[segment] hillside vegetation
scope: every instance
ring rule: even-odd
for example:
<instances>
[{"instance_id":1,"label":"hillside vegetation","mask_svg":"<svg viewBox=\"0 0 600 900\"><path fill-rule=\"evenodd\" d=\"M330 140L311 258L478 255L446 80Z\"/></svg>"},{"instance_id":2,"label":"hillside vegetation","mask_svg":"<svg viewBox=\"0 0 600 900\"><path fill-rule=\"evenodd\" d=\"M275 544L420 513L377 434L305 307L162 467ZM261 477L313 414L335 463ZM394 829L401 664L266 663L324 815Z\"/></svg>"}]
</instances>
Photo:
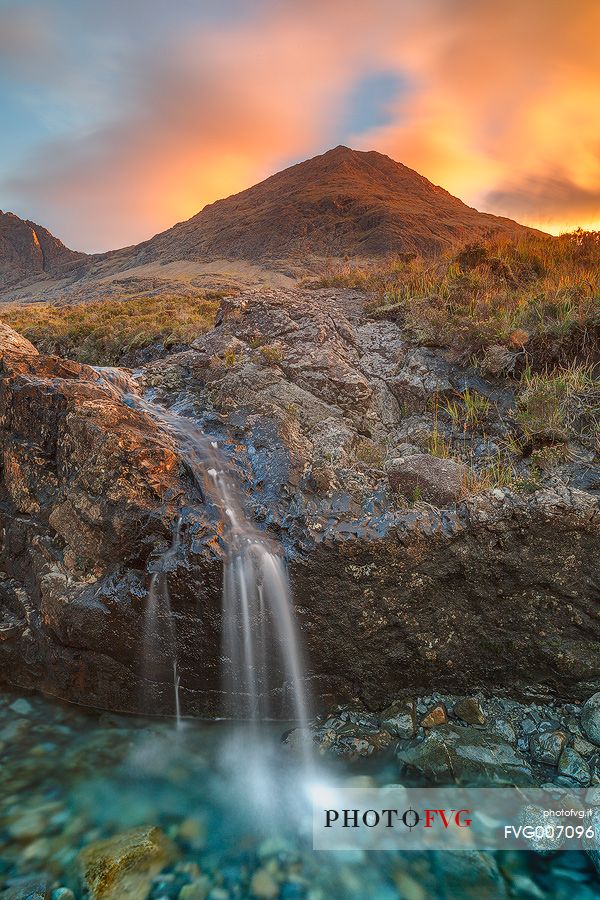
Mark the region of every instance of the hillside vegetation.
<instances>
[{"instance_id":1,"label":"hillside vegetation","mask_svg":"<svg viewBox=\"0 0 600 900\"><path fill-rule=\"evenodd\" d=\"M440 257L432 261L413 255L405 255L382 265L355 266L348 262L328 273L318 282L318 286L359 288L371 295L370 312L377 317L389 317L400 320L417 343L448 348L456 359L476 357L480 365L492 374L507 373L533 366L536 370L598 359L600 316L600 232L577 231L556 239L528 236L516 241L505 240L471 244L457 254Z\"/></svg>"},{"instance_id":2,"label":"hillside vegetation","mask_svg":"<svg viewBox=\"0 0 600 900\"><path fill-rule=\"evenodd\" d=\"M108 365L125 364L139 352L156 345L166 349L190 342L213 324L218 306L218 295L212 294L193 298L160 296L118 300L112 299L77 305L59 307L45 303L6 307L0 310L0 319L26 337L43 353L57 355L94 365Z\"/></svg>"}]
</instances>

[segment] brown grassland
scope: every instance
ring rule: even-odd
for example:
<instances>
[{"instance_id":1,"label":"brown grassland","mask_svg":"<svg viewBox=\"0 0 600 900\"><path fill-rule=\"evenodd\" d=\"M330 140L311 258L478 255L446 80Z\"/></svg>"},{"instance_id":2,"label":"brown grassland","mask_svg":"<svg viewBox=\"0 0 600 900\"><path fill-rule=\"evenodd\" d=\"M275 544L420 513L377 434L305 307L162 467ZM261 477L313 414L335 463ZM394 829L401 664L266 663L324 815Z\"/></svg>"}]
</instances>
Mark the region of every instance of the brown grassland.
<instances>
[{"instance_id":1,"label":"brown grassland","mask_svg":"<svg viewBox=\"0 0 600 900\"><path fill-rule=\"evenodd\" d=\"M196 297L165 296L99 300L94 302L68 306L57 306L47 303L8 306L0 310L0 319L30 340L41 352L58 355L93 365L117 365L128 355L158 343L168 349L180 344L186 344L213 325L218 305L218 297L214 294Z\"/></svg>"}]
</instances>

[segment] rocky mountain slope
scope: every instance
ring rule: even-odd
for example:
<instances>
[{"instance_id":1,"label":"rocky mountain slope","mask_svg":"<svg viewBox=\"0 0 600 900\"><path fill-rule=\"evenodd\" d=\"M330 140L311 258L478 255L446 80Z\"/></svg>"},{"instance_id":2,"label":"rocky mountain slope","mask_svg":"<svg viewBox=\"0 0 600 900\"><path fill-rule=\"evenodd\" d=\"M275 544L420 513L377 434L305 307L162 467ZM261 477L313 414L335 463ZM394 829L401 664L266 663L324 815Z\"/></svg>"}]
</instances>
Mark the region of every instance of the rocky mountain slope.
<instances>
[{"instance_id":1,"label":"rocky mountain slope","mask_svg":"<svg viewBox=\"0 0 600 900\"><path fill-rule=\"evenodd\" d=\"M146 366L142 379L149 397L196 420L237 474L249 518L276 540L287 554L297 613L307 651L311 687L319 704L359 700L374 708L412 691L489 691L576 699L600 689L600 624L597 616L599 527L598 469L566 463L554 475L523 490L498 486L472 493L462 462L430 453L431 403L475 386L501 409L511 401L501 386L446 360L438 352L409 345L398 323L367 319L359 293L327 291L266 291L224 299L215 328L196 339L190 349ZM132 409L105 387L90 367L41 355L7 328L0 337L0 416L3 469L0 488L1 570L0 671L5 682L40 688L66 698L118 709L173 712L172 671L150 683L141 665L143 621L151 580L181 512L183 540L166 573L174 616L184 713L217 713L223 708L219 674L223 530L219 515L190 478L190 468L171 439L150 416ZM502 439L504 422L491 411L485 432L472 436L475 460Z\"/></svg>"},{"instance_id":2,"label":"rocky mountain slope","mask_svg":"<svg viewBox=\"0 0 600 900\"><path fill-rule=\"evenodd\" d=\"M529 230L513 221L477 211L411 169L377 152L363 152L340 146L321 155L293 166L238 194L209 205L187 222L181 223L133 249L130 258L134 261L214 258L273 259L297 258L306 255L320 257L358 256L367 257L396 253L435 254L445 249L493 235L519 236Z\"/></svg>"},{"instance_id":3,"label":"rocky mountain slope","mask_svg":"<svg viewBox=\"0 0 600 900\"><path fill-rule=\"evenodd\" d=\"M402 253L430 255L492 236L518 237L532 231L508 219L478 212L413 170L377 152L360 152L339 146L322 155L295 165L236 195L208 205L194 217L134 247L86 257L69 250L44 229L6 213L0 217L0 297L5 300L68 295L71 300L95 299L99 291L108 296L164 292L191 294L200 287L218 288L234 284L287 286L308 271L320 270L327 258L344 257L369 258ZM31 288L32 277L45 280Z\"/></svg>"},{"instance_id":4,"label":"rocky mountain slope","mask_svg":"<svg viewBox=\"0 0 600 900\"><path fill-rule=\"evenodd\" d=\"M52 278L56 279L72 274L77 267L81 267L86 262L86 255L69 249L46 229L33 222L24 220L9 212L0 212L0 290L28 281Z\"/></svg>"}]
</instances>

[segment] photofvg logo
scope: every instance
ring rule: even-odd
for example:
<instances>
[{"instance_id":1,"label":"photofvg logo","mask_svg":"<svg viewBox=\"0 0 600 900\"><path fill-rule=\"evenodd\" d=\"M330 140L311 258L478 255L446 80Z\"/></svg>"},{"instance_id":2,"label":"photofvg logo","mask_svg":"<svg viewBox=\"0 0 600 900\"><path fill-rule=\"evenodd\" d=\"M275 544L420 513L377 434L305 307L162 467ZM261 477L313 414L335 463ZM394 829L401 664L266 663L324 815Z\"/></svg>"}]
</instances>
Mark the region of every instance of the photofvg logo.
<instances>
[{"instance_id":1,"label":"photofvg logo","mask_svg":"<svg viewBox=\"0 0 600 900\"><path fill-rule=\"evenodd\" d=\"M313 792L313 845L316 850L339 849L373 849L402 848L407 850L442 849L600 849L600 808L587 802L585 790L522 788L405 788L399 784L382 788L333 788L329 786L316 786Z\"/></svg>"},{"instance_id":2,"label":"photofvg logo","mask_svg":"<svg viewBox=\"0 0 600 900\"><path fill-rule=\"evenodd\" d=\"M341 820L341 828L375 828L381 826L387 828L404 827L410 830L417 827L432 828L439 824L446 829L453 827L462 828L467 828L471 826L470 809L426 809L418 811L410 807L402 811L390 808L361 810L357 809L325 809L325 828L330 828Z\"/></svg>"}]
</instances>

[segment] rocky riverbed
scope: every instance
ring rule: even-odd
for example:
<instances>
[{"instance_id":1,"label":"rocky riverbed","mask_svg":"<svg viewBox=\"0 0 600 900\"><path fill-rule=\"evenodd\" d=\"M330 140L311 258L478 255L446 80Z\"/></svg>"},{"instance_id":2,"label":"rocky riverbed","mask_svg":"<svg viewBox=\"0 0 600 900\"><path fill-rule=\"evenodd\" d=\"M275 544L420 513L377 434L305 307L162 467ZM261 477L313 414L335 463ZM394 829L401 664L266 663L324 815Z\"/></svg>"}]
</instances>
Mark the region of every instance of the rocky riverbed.
<instances>
[{"instance_id":1,"label":"rocky riverbed","mask_svg":"<svg viewBox=\"0 0 600 900\"><path fill-rule=\"evenodd\" d=\"M422 900L426 897L555 898L592 900L600 886L591 855L575 850L540 854L522 851L449 853L382 851L312 852L310 812L291 735L283 724L264 727L261 747L271 789L253 794L250 775L250 735L229 723L189 722L178 732L172 722L111 715L53 703L34 695L4 694L0 699L0 739L4 761L0 775L0 895L4 900L145 899L158 900L233 900L237 898L278 898L282 900ZM433 745L446 747L456 775L466 783L553 783L557 786L588 784L589 802L598 805L598 697L583 706L528 705L490 697L452 697L436 695L417 699L411 708L400 702L376 715L349 709L338 710L315 724L317 780L341 787L450 783L453 773L441 767Z\"/></svg>"}]
</instances>

